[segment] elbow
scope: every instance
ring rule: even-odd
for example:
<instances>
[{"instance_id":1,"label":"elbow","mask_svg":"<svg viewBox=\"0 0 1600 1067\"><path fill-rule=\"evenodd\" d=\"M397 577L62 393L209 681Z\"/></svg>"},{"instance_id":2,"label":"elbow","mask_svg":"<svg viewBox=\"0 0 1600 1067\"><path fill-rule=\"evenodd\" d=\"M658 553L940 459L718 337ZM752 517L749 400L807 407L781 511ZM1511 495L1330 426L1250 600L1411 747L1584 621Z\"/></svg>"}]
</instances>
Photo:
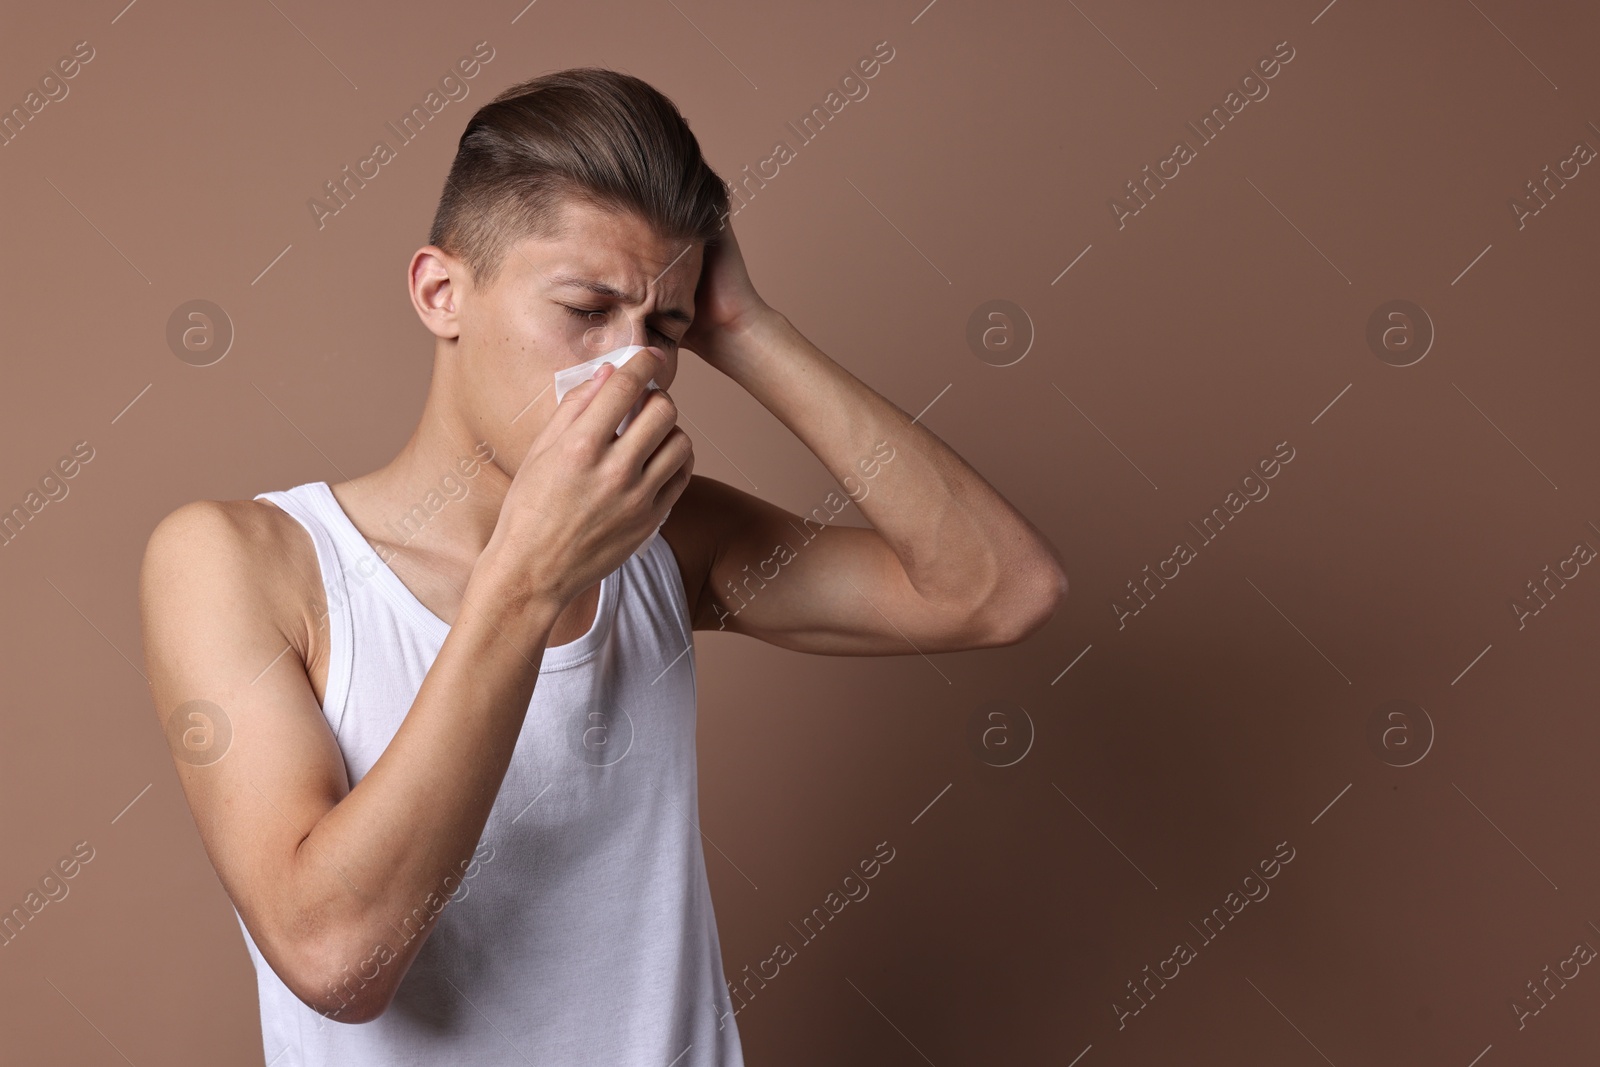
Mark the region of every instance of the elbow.
<instances>
[{"instance_id":1,"label":"elbow","mask_svg":"<svg viewBox=\"0 0 1600 1067\"><path fill-rule=\"evenodd\" d=\"M362 976L373 971L360 972L353 966L347 965L338 972L318 972L312 982L290 988L301 1001L330 1021L351 1024L368 1023L378 1018L389 1008L394 990L381 980L381 973L369 979Z\"/></svg>"},{"instance_id":2,"label":"elbow","mask_svg":"<svg viewBox=\"0 0 1600 1067\"><path fill-rule=\"evenodd\" d=\"M324 938L302 948L279 976L299 1000L330 1021L357 1024L374 1021L388 1009L397 987L400 956L382 941L363 950L353 950L354 938Z\"/></svg>"},{"instance_id":3,"label":"elbow","mask_svg":"<svg viewBox=\"0 0 1600 1067\"><path fill-rule=\"evenodd\" d=\"M993 647L1019 644L1046 626L1058 611L1068 592L1068 579L1061 561L1053 550L1047 549L1039 560L1016 569L1019 580L1011 594L999 599L982 614L986 619L986 646Z\"/></svg>"},{"instance_id":4,"label":"elbow","mask_svg":"<svg viewBox=\"0 0 1600 1067\"><path fill-rule=\"evenodd\" d=\"M261 907L248 917L247 926L257 948L280 982L302 1003L330 1021L356 1024L374 1021L388 1010L416 949L409 944L418 931L411 916L401 921L413 937L397 942L394 936L401 928L381 917L390 907L381 899L373 899L329 885L326 870L305 868L304 839L281 863L280 876L265 894Z\"/></svg>"},{"instance_id":5,"label":"elbow","mask_svg":"<svg viewBox=\"0 0 1600 1067\"><path fill-rule=\"evenodd\" d=\"M388 1008L388 999L377 1003L362 996L353 1001L341 999L338 994L326 993L322 997L309 1001L301 999L325 1018L331 1021L355 1025L373 1021L382 1015Z\"/></svg>"}]
</instances>

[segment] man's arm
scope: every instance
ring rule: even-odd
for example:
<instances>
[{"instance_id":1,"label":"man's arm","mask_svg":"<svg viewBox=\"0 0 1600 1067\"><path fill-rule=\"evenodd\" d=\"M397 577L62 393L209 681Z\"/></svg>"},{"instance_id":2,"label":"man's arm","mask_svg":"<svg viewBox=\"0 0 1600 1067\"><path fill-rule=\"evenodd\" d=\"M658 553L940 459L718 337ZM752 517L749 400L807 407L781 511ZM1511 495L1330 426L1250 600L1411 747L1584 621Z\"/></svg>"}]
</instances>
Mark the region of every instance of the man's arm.
<instances>
[{"instance_id":1,"label":"man's arm","mask_svg":"<svg viewBox=\"0 0 1600 1067\"><path fill-rule=\"evenodd\" d=\"M1048 622L1068 589L1060 557L1041 533L945 443L816 348L780 313L763 305L733 328L704 333L696 351L752 394L815 453L872 525L867 529L819 523L844 503L839 494L819 516L798 516L720 482L695 476L683 497L702 532L683 535L696 629L727 629L807 653L867 655L956 650L1016 643Z\"/></svg>"},{"instance_id":2,"label":"man's arm","mask_svg":"<svg viewBox=\"0 0 1600 1067\"><path fill-rule=\"evenodd\" d=\"M366 1022L383 1012L474 852L512 753L535 683L542 649L560 606L518 601L495 573L474 571L462 610L398 732L362 782L350 789L339 748L319 708L305 668L309 609L291 594L308 572L291 557L313 550L296 521L266 504L201 502L180 507L160 523L150 538L140 576L145 657L156 711L164 726L176 708L195 699L217 705L233 730L221 759L174 751L178 776L208 855L266 961L299 999L340 1022Z\"/></svg>"},{"instance_id":3,"label":"man's arm","mask_svg":"<svg viewBox=\"0 0 1600 1067\"><path fill-rule=\"evenodd\" d=\"M383 1013L467 867L499 791L527 713L550 630L573 596L619 566L680 496L692 472L692 451L669 400L652 398L621 437L613 429L645 391L658 357L645 352L570 391L517 467L494 530L465 583L461 607L392 741L353 789L306 672L312 608L325 597L297 598L293 590L304 581L319 589L313 545L294 519L268 504L251 501L185 504L158 524L147 547L139 583L145 655L155 709L163 724L190 701L209 701L232 723L231 745L216 759L195 760L179 746L173 753L180 780L211 862L265 959L297 998L342 1022L366 1022Z\"/></svg>"}]
</instances>

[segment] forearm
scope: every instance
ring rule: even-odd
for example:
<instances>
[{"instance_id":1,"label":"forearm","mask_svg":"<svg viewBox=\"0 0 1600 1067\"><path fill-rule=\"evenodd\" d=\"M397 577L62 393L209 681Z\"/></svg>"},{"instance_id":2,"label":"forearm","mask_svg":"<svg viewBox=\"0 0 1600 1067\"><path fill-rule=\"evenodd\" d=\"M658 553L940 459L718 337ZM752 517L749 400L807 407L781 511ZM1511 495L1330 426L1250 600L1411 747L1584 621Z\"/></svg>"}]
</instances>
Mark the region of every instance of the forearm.
<instances>
[{"instance_id":1,"label":"forearm","mask_svg":"<svg viewBox=\"0 0 1600 1067\"><path fill-rule=\"evenodd\" d=\"M1036 528L950 447L811 343L780 312L759 315L740 333L729 337L708 359L760 401L818 457L893 551L919 594L931 601L954 604L983 598L995 603L1033 596L1028 580L1060 564L1054 550ZM881 441L893 449L891 462L873 462Z\"/></svg>"},{"instance_id":2,"label":"forearm","mask_svg":"<svg viewBox=\"0 0 1600 1067\"><path fill-rule=\"evenodd\" d=\"M297 853L296 906L320 942L314 970L336 984L358 974L363 980L354 1004L337 1017L359 1019L384 1006L454 892L476 847L508 767L537 680L539 663L559 607L515 595L486 568L479 568L466 588L463 606L394 738L362 780L314 826Z\"/></svg>"}]
</instances>

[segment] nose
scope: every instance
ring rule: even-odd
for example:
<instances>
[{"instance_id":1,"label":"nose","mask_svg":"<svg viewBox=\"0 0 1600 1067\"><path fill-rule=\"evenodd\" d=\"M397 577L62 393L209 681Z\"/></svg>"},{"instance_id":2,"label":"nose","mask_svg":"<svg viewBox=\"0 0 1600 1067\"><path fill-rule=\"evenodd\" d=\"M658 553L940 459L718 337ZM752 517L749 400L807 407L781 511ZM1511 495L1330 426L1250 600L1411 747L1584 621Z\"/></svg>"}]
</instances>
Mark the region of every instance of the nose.
<instances>
[{"instance_id":1,"label":"nose","mask_svg":"<svg viewBox=\"0 0 1600 1067\"><path fill-rule=\"evenodd\" d=\"M631 345L649 346L654 343L642 316L633 317L618 315L603 323L598 322L585 331L583 340L590 357L612 351L618 348Z\"/></svg>"}]
</instances>

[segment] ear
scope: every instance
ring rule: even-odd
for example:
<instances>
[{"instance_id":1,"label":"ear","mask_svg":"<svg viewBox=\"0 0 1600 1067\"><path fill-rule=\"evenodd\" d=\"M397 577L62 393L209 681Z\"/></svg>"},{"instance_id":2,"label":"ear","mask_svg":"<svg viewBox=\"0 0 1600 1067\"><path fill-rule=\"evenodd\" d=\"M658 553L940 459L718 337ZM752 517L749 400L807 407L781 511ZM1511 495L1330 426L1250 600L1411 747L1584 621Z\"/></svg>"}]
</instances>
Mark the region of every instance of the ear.
<instances>
[{"instance_id":1,"label":"ear","mask_svg":"<svg viewBox=\"0 0 1600 1067\"><path fill-rule=\"evenodd\" d=\"M467 269L462 262L436 246L430 245L417 250L410 262L408 270L408 285L411 301L424 325L438 338L455 340L460 334L460 301L466 292Z\"/></svg>"}]
</instances>

